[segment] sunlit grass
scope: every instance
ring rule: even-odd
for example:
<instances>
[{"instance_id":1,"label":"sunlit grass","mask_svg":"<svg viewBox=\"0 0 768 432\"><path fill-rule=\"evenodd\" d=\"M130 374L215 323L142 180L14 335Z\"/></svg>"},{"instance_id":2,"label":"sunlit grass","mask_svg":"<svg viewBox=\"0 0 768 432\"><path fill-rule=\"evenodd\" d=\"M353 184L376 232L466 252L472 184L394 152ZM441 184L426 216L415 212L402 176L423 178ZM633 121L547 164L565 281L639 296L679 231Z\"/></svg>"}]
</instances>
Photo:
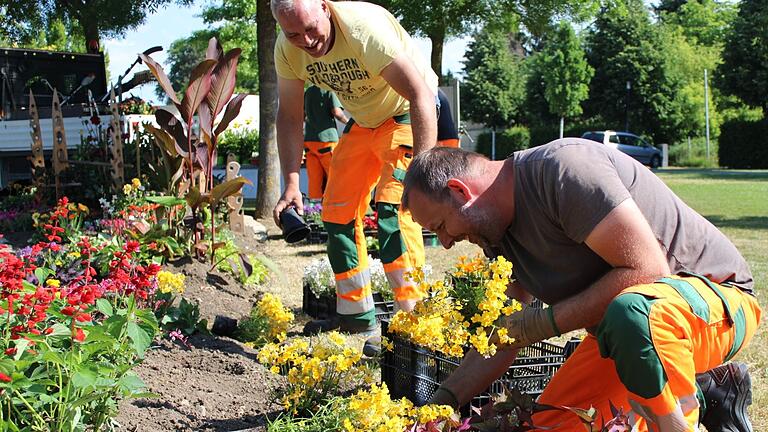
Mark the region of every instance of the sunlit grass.
<instances>
[{"instance_id":1,"label":"sunlit grass","mask_svg":"<svg viewBox=\"0 0 768 432\"><path fill-rule=\"evenodd\" d=\"M689 205L718 226L734 243L749 263L755 279L755 291L761 306L766 307L768 298L766 291L768 287L768 171L677 170L658 171L659 177ZM751 417L755 431L768 431L768 335L764 322L749 346L736 359L749 364L753 388L753 403L751 407Z\"/></svg>"}]
</instances>

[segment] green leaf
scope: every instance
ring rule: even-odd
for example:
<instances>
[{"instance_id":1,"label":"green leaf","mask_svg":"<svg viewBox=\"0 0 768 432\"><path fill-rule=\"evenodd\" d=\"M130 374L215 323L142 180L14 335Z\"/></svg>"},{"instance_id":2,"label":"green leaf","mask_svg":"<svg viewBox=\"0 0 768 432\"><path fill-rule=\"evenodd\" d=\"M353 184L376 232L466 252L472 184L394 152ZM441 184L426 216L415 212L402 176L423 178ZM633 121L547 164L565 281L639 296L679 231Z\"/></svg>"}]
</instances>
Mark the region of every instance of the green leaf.
<instances>
[{"instance_id":1,"label":"green leaf","mask_svg":"<svg viewBox=\"0 0 768 432\"><path fill-rule=\"evenodd\" d=\"M103 299L98 299L96 302L97 309L103 314L108 317L110 317L114 314L114 310L110 302L105 299L101 298Z\"/></svg>"},{"instance_id":2,"label":"green leaf","mask_svg":"<svg viewBox=\"0 0 768 432\"><path fill-rule=\"evenodd\" d=\"M146 201L159 204L168 207L172 207L185 204L187 202L183 199L178 197L172 196L150 196L145 198Z\"/></svg>"},{"instance_id":3,"label":"green leaf","mask_svg":"<svg viewBox=\"0 0 768 432\"><path fill-rule=\"evenodd\" d=\"M39 267L34 270L34 274L37 279L39 284L42 285L44 284L47 278L51 273L51 270L47 268L43 267Z\"/></svg>"},{"instance_id":4,"label":"green leaf","mask_svg":"<svg viewBox=\"0 0 768 432\"><path fill-rule=\"evenodd\" d=\"M70 328L65 325L61 323L57 323L51 326L52 332L47 336L49 340L58 341L67 338L71 338L71 332Z\"/></svg>"},{"instance_id":5,"label":"green leaf","mask_svg":"<svg viewBox=\"0 0 768 432\"><path fill-rule=\"evenodd\" d=\"M84 388L89 387L94 385L98 376L96 372L86 367L83 367L75 373L72 377L72 383L75 388Z\"/></svg>"},{"instance_id":6,"label":"green leaf","mask_svg":"<svg viewBox=\"0 0 768 432\"><path fill-rule=\"evenodd\" d=\"M128 322L127 327L127 332L128 336L132 342L133 348L141 358L151 343L151 338L139 325L134 322Z\"/></svg>"},{"instance_id":7,"label":"green leaf","mask_svg":"<svg viewBox=\"0 0 768 432\"><path fill-rule=\"evenodd\" d=\"M10 375L15 369L15 364L13 360L6 358L2 358L4 359L0 359L0 372L2 372L6 374L6 375Z\"/></svg>"},{"instance_id":8,"label":"green leaf","mask_svg":"<svg viewBox=\"0 0 768 432\"><path fill-rule=\"evenodd\" d=\"M26 349L29 345L30 341L26 339L21 338L21 339L16 340L15 346L17 350L14 356L14 361L18 361L21 357Z\"/></svg>"},{"instance_id":9,"label":"green leaf","mask_svg":"<svg viewBox=\"0 0 768 432\"><path fill-rule=\"evenodd\" d=\"M146 387L145 383L134 372L130 372L121 377L117 384L121 387L120 388L132 394L136 393L142 390Z\"/></svg>"},{"instance_id":10,"label":"green leaf","mask_svg":"<svg viewBox=\"0 0 768 432\"><path fill-rule=\"evenodd\" d=\"M43 355L43 360L59 365L65 365L65 362L62 356L58 353L54 351L46 351Z\"/></svg>"}]
</instances>

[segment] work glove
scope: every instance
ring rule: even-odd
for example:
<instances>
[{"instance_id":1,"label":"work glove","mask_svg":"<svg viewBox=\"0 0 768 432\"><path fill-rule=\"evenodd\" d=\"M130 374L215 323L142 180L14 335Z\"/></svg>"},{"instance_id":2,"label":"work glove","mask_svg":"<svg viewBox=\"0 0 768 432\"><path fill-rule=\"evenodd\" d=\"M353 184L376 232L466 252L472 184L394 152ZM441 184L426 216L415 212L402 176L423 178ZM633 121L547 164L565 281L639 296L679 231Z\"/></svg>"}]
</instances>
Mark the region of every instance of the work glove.
<instances>
[{"instance_id":1,"label":"work glove","mask_svg":"<svg viewBox=\"0 0 768 432\"><path fill-rule=\"evenodd\" d=\"M515 341L505 345L514 348L520 348L525 347L561 334L555 323L552 307L544 308L531 307L523 306L522 310L507 316L501 316L497 322L498 325L507 329L507 336Z\"/></svg>"}]
</instances>

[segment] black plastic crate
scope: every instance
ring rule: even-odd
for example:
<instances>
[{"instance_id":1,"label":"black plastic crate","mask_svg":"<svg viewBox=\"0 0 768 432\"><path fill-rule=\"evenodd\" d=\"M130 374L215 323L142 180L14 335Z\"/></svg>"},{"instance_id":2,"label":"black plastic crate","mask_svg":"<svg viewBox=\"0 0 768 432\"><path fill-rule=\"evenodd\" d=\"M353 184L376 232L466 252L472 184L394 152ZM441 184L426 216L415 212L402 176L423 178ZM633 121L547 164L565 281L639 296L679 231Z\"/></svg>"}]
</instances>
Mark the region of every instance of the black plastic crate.
<instances>
[{"instance_id":1,"label":"black plastic crate","mask_svg":"<svg viewBox=\"0 0 768 432\"><path fill-rule=\"evenodd\" d=\"M303 291L302 312L316 319L324 319L328 318L336 313L336 296L318 298L311 289L308 284L304 284ZM386 301L380 293L374 291L373 295L375 310L375 314L377 322L391 318L394 313L394 301Z\"/></svg>"},{"instance_id":2,"label":"black plastic crate","mask_svg":"<svg viewBox=\"0 0 768 432\"><path fill-rule=\"evenodd\" d=\"M328 233L323 226L313 222L309 222L310 232L307 238L307 243L319 244L326 243L328 239Z\"/></svg>"},{"instance_id":3,"label":"black plastic crate","mask_svg":"<svg viewBox=\"0 0 768 432\"><path fill-rule=\"evenodd\" d=\"M387 334L388 321L383 321L382 331L393 343L393 351L383 351L381 361L382 382L386 383L393 398L406 397L418 406L427 403L437 388L460 364L461 359L445 355L420 346L393 334ZM480 407L489 402L492 394L502 393L504 386L516 388L522 392L536 396L540 395L554 374L565 361L567 348L547 342L541 342L521 349L515 362L503 376L492 383L490 387L472 400L471 406ZM470 405L461 408L464 414L468 416Z\"/></svg>"},{"instance_id":4,"label":"black plastic crate","mask_svg":"<svg viewBox=\"0 0 768 432\"><path fill-rule=\"evenodd\" d=\"M436 234L432 232L422 228L422 234L423 242L424 246L429 247L436 247L441 246L439 239Z\"/></svg>"}]
</instances>

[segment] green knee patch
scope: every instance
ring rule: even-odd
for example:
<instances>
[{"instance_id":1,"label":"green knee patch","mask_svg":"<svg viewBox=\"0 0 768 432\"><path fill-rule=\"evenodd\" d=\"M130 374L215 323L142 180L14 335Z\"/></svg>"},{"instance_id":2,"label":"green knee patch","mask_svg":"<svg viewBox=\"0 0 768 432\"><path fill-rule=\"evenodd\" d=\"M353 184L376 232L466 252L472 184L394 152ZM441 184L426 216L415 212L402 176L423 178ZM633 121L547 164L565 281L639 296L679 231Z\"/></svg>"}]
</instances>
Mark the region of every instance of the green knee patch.
<instances>
[{"instance_id":1,"label":"green knee patch","mask_svg":"<svg viewBox=\"0 0 768 432\"><path fill-rule=\"evenodd\" d=\"M637 293L628 293L619 296L612 301L608 307L604 317L597 330L597 337L601 356L610 358L614 360L619 378L628 390L644 398L651 398L659 395L668 381L667 377L653 343L650 326L649 316L651 308L655 300Z\"/></svg>"},{"instance_id":2,"label":"green knee patch","mask_svg":"<svg viewBox=\"0 0 768 432\"><path fill-rule=\"evenodd\" d=\"M406 249L401 235L398 216L398 205L387 203L377 203L377 208L379 231L378 231L380 250L380 256L383 263L390 263L394 261L405 253Z\"/></svg>"},{"instance_id":3,"label":"green knee patch","mask_svg":"<svg viewBox=\"0 0 768 432\"><path fill-rule=\"evenodd\" d=\"M339 224L328 222L324 222L324 226L328 233L328 237L327 250L332 269L336 273L343 273L357 267L359 263L357 252L357 247L355 242L354 221L347 224Z\"/></svg>"},{"instance_id":4,"label":"green knee patch","mask_svg":"<svg viewBox=\"0 0 768 432\"><path fill-rule=\"evenodd\" d=\"M735 332L733 344L730 350L725 359L725 362L729 361L740 349L744 342L746 335L746 317L744 312L743 307L740 306L735 315L733 320L734 332Z\"/></svg>"}]
</instances>

